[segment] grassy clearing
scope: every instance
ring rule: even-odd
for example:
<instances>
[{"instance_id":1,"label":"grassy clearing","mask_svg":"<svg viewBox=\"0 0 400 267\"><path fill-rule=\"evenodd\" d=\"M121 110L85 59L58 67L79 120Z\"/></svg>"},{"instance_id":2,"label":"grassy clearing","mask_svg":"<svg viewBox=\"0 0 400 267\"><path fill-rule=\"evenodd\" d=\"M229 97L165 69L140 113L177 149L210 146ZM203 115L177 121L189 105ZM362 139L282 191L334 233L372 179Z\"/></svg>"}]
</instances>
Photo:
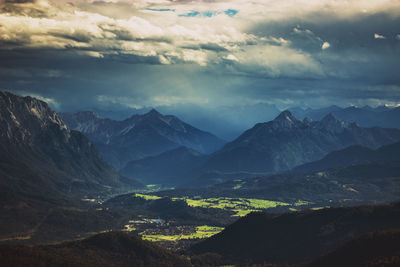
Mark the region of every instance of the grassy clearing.
<instances>
[{"instance_id":1,"label":"grassy clearing","mask_svg":"<svg viewBox=\"0 0 400 267\"><path fill-rule=\"evenodd\" d=\"M161 197L152 195L140 194L135 194L135 197L139 197L144 199L147 200L154 200L161 199Z\"/></svg>"},{"instance_id":2,"label":"grassy clearing","mask_svg":"<svg viewBox=\"0 0 400 267\"><path fill-rule=\"evenodd\" d=\"M158 234L154 235L145 235L147 234L142 235L142 239L154 242L160 242L164 241L175 242L180 240L197 239L203 239L208 238L220 232L224 229L223 227L219 227L203 225L204 226L198 226L195 228L195 232L188 234L165 235Z\"/></svg>"},{"instance_id":3,"label":"grassy clearing","mask_svg":"<svg viewBox=\"0 0 400 267\"><path fill-rule=\"evenodd\" d=\"M126 224L122 230L123 231L129 232L134 231L137 229L133 226L129 224L127 224L127 226Z\"/></svg>"},{"instance_id":4,"label":"grassy clearing","mask_svg":"<svg viewBox=\"0 0 400 267\"><path fill-rule=\"evenodd\" d=\"M313 204L311 202L300 200L299 200L292 205L297 206L301 206Z\"/></svg>"},{"instance_id":5,"label":"grassy clearing","mask_svg":"<svg viewBox=\"0 0 400 267\"><path fill-rule=\"evenodd\" d=\"M278 206L288 206L291 204L282 202L268 200L258 199L236 198L232 198L222 197L220 198L192 199L188 198L171 198L174 200L185 200L188 205L192 207L213 208L235 211L237 213L233 216L244 216L253 211L258 211L270 208L274 208Z\"/></svg>"}]
</instances>

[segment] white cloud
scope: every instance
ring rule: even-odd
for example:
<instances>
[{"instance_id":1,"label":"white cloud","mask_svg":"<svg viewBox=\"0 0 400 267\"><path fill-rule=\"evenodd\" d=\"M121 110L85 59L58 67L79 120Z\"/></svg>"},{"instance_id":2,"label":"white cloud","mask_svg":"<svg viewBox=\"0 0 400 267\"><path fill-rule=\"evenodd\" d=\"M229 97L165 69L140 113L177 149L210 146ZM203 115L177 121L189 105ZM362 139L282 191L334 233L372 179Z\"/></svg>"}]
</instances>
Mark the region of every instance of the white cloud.
<instances>
[{"instance_id":1,"label":"white cloud","mask_svg":"<svg viewBox=\"0 0 400 267\"><path fill-rule=\"evenodd\" d=\"M321 47L322 51L323 50L327 49L331 46L329 42L324 42Z\"/></svg>"},{"instance_id":2,"label":"white cloud","mask_svg":"<svg viewBox=\"0 0 400 267\"><path fill-rule=\"evenodd\" d=\"M60 103L55 100L54 98L46 97L40 95L36 93L22 91L22 92L19 93L23 96L30 96L45 102L51 107L55 109L58 109L60 107Z\"/></svg>"},{"instance_id":3,"label":"white cloud","mask_svg":"<svg viewBox=\"0 0 400 267\"><path fill-rule=\"evenodd\" d=\"M264 0L247 1L241 0L201 2L191 1L143 0L134 1L118 0L97 2L86 0L70 0L48 1L42 0L36 3L19 4L15 12L0 13L0 40L7 45L7 50L22 46L28 48L74 49L78 53L100 58L110 55L133 55L132 60L137 57L148 58L152 63L156 61L161 64L196 63L202 66L214 65L228 60L242 65L240 69L247 68L275 75L298 75L303 67L307 73L321 74L320 68L312 56L292 46L291 40L276 36L258 36L248 31L255 25L262 22L275 22L292 17L298 17L307 20L309 14L326 11L340 17L349 17L362 13L370 13L385 10L395 10L400 4L393 0L377 1L296 0L292 1ZM330 48L330 43L324 41L310 30L299 27L293 28L293 34L302 36L312 41L323 50ZM179 17L179 14L186 14L193 11L202 12L216 12L214 16ZM231 17L224 15L223 10L238 10L237 14ZM375 39L385 39L383 35L375 34ZM158 11L164 9L173 10L168 12ZM33 10L41 15L35 16Z\"/></svg>"},{"instance_id":4,"label":"white cloud","mask_svg":"<svg viewBox=\"0 0 400 267\"><path fill-rule=\"evenodd\" d=\"M238 62L239 61L234 55L230 54L226 56L225 59L230 61L234 61Z\"/></svg>"},{"instance_id":5,"label":"white cloud","mask_svg":"<svg viewBox=\"0 0 400 267\"><path fill-rule=\"evenodd\" d=\"M374 36L375 39L386 39L386 37L377 33L375 33Z\"/></svg>"}]
</instances>

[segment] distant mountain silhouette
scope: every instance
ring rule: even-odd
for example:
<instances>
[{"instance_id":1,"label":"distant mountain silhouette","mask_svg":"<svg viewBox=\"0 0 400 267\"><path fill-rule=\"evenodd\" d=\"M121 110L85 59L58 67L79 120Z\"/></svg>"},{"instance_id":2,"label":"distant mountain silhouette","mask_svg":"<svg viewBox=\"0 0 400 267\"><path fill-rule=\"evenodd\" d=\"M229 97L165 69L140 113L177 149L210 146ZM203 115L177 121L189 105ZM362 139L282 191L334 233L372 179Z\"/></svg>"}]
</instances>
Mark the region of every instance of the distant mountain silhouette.
<instances>
[{"instance_id":1,"label":"distant mountain silhouette","mask_svg":"<svg viewBox=\"0 0 400 267\"><path fill-rule=\"evenodd\" d=\"M123 168L130 161L140 159L145 157L157 155L161 153L181 146L185 146L206 154L213 152L221 147L225 143L221 139L207 132L202 131L188 124L183 122L174 116L168 115L163 115L154 109L143 115L135 115L123 121L117 121L109 119L99 118L95 113L88 111L71 114L67 113L61 113L62 120L72 129L80 131L89 137L94 143L102 154L106 161L118 168Z\"/></svg>"},{"instance_id":2,"label":"distant mountain silhouette","mask_svg":"<svg viewBox=\"0 0 400 267\"><path fill-rule=\"evenodd\" d=\"M352 106L344 108L341 108L337 106L331 106L326 108L314 109L308 109L294 108L290 109L297 117L302 118L308 117L314 120L320 120L325 116L330 113L339 119L348 122L354 122L364 127L372 127L376 126L388 128L400 128L400 107L393 108L389 108L385 106L381 106L374 108L368 106L360 107L356 107Z\"/></svg>"},{"instance_id":3,"label":"distant mountain silhouette","mask_svg":"<svg viewBox=\"0 0 400 267\"><path fill-rule=\"evenodd\" d=\"M352 145L360 145L374 149L387 144L393 143L400 140L400 130L396 129L386 129L377 127L371 128L363 128L353 123L342 122L330 114L326 115L321 121L310 121L309 119L299 120L288 111L284 111L272 121L264 123L258 123L252 128L246 131L234 141L228 143L222 148L213 154L209 160L204 164L204 169L208 171L237 172L272 173L289 170L295 166L320 159L332 151L342 149Z\"/></svg>"}]
</instances>

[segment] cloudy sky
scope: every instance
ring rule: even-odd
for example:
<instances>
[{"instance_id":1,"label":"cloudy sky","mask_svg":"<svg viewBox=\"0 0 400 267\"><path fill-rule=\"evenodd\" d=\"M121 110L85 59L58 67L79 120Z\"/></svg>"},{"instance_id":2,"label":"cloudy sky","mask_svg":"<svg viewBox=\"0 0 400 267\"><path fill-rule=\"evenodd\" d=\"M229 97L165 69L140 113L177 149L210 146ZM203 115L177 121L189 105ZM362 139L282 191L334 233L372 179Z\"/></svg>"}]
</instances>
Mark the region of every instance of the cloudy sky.
<instances>
[{"instance_id":1,"label":"cloudy sky","mask_svg":"<svg viewBox=\"0 0 400 267\"><path fill-rule=\"evenodd\" d=\"M34 95L47 101L56 109L65 111L92 108L108 108L160 106L181 104L208 107L250 105L260 103L274 104L281 109L292 106L315 107L331 105L396 105L400 103L400 0L394 0L225 0L190 1L186 0L110 0L104 1L72 0L0 0L0 89L24 95Z\"/></svg>"}]
</instances>

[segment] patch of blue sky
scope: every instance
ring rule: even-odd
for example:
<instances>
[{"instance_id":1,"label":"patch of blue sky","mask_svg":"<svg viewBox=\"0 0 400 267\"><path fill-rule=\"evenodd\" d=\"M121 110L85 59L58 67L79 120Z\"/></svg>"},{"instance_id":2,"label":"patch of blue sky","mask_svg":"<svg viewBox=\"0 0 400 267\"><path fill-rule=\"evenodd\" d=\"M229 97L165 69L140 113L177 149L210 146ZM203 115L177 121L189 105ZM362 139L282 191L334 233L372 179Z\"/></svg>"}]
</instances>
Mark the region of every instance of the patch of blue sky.
<instances>
[{"instance_id":1,"label":"patch of blue sky","mask_svg":"<svg viewBox=\"0 0 400 267\"><path fill-rule=\"evenodd\" d=\"M228 9L222 12L220 11L207 11L203 12L195 11L191 11L187 13L183 14L179 14L178 16L183 17L195 17L199 16L206 17L210 18L221 14L223 13L231 17L235 16L238 12L238 10L232 9Z\"/></svg>"},{"instance_id":2,"label":"patch of blue sky","mask_svg":"<svg viewBox=\"0 0 400 267\"><path fill-rule=\"evenodd\" d=\"M191 11L191 12L183 14L179 14L180 17L195 17L200 15L201 13L197 11Z\"/></svg>"},{"instance_id":3,"label":"patch of blue sky","mask_svg":"<svg viewBox=\"0 0 400 267\"><path fill-rule=\"evenodd\" d=\"M175 12L175 9L163 8L158 9L152 8L147 8L145 9L151 11L166 12Z\"/></svg>"},{"instance_id":4,"label":"patch of blue sky","mask_svg":"<svg viewBox=\"0 0 400 267\"><path fill-rule=\"evenodd\" d=\"M217 15L221 13L217 11L205 11L207 12L202 12L202 15L205 17L212 17Z\"/></svg>"},{"instance_id":5,"label":"patch of blue sky","mask_svg":"<svg viewBox=\"0 0 400 267\"><path fill-rule=\"evenodd\" d=\"M231 17L235 16L238 12L238 10L232 9L228 9L224 11L225 14Z\"/></svg>"}]
</instances>

